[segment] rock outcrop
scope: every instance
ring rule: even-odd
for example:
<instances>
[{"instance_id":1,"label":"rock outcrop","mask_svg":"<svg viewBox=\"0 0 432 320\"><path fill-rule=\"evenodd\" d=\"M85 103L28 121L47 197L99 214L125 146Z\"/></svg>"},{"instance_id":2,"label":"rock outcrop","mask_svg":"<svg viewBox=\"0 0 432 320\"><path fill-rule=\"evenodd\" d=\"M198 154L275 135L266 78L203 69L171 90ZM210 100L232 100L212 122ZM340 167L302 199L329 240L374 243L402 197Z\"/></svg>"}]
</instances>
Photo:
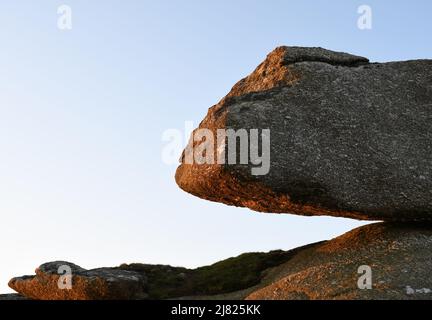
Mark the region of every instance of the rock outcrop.
<instances>
[{"instance_id":1,"label":"rock outcrop","mask_svg":"<svg viewBox=\"0 0 432 320\"><path fill-rule=\"evenodd\" d=\"M287 261L306 246L288 251L277 250L266 253L246 253L239 256L218 262L212 265L193 269L163 265L154 265L137 263L129 264L124 264L118 267L86 270L72 263L60 261L45 263L36 270L36 276L26 276L14 278L9 282L9 286L25 297L38 300L90 300L113 299L170 299L188 296L196 298L205 296L224 295L231 297L243 298L245 295L236 292L252 287L261 281L263 271ZM70 290L59 288L59 266L69 265L73 276ZM19 296L5 295L4 299L11 299Z\"/></svg>"},{"instance_id":2,"label":"rock outcrop","mask_svg":"<svg viewBox=\"0 0 432 320\"><path fill-rule=\"evenodd\" d=\"M99 300L104 299L225 299L229 300L248 299L374 299L432 299L432 280L429 275L432 268L432 225L392 223L378 223L358 228L332 240L317 243L287 251L272 251L268 253L248 253L216 263L210 266L191 269L161 265L135 264L126 264L119 267L84 270L70 263L62 262L47 263L38 268L36 276L15 278L10 281L10 286L22 296L5 296L5 299L20 299L24 296L31 299ZM57 269L60 264L73 265L73 285L71 290L59 290ZM143 279L149 279L145 285ZM364 287L369 283L371 287Z\"/></svg>"},{"instance_id":3,"label":"rock outcrop","mask_svg":"<svg viewBox=\"0 0 432 320\"><path fill-rule=\"evenodd\" d=\"M429 273L432 268L432 225L378 223L358 228L334 239L302 251L287 262L269 271L268 278L262 281L263 287L248 295L247 299L275 299L279 300L306 299L341 299L345 300L384 299L423 299L432 300L432 280ZM370 280L370 289L366 286Z\"/></svg>"},{"instance_id":4,"label":"rock outcrop","mask_svg":"<svg viewBox=\"0 0 432 320\"><path fill-rule=\"evenodd\" d=\"M245 163L240 163L239 138L236 150L229 150L229 143L215 144L213 160L217 163L186 161L189 155L213 150L201 148L206 139L200 135L191 140L182 157L182 163L176 171L176 181L182 189L201 198L264 212L309 215L327 215L368 220L401 221L432 221L432 60L422 60L382 63L371 63L365 58L318 48L279 47L268 55L252 74L238 82L227 96L209 110L198 129L209 129L216 138L218 129L249 130L270 130L269 169L268 174L254 174L252 170L258 167L251 152ZM226 152L235 152L238 162L227 164ZM218 157L225 158L225 163L217 162ZM265 151L260 145L253 147Z\"/></svg>"},{"instance_id":5,"label":"rock outcrop","mask_svg":"<svg viewBox=\"0 0 432 320\"><path fill-rule=\"evenodd\" d=\"M35 276L29 276L17 277L10 280L9 286L20 294L31 299L48 300L123 300L142 299L148 297L145 291L146 281L144 276L135 272L110 268L101 268L89 270L84 269L72 263L63 261L56 261L43 264L37 268ZM70 286L68 286L67 278L65 278L66 270L71 271Z\"/></svg>"}]
</instances>

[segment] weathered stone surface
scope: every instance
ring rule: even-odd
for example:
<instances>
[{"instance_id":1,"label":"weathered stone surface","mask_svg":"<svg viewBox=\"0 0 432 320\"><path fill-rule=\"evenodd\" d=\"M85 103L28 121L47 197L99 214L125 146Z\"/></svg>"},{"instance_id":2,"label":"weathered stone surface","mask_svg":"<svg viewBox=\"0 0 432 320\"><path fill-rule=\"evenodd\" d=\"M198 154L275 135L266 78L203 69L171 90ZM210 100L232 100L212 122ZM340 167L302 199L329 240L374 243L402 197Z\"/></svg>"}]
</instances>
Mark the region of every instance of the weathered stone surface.
<instances>
[{"instance_id":1,"label":"weathered stone surface","mask_svg":"<svg viewBox=\"0 0 432 320\"><path fill-rule=\"evenodd\" d=\"M101 268L89 270L84 269L72 263L63 261L56 261L43 264L38 269L37 267L35 276L29 276L17 277L10 280L9 286L20 294L31 299L44 300L91 300L134 299L142 299L147 296L145 292L146 280L144 276L139 273L111 268ZM58 273L59 267L65 265L70 266L72 273L72 289L60 289L58 285L60 274Z\"/></svg>"},{"instance_id":2,"label":"weathered stone surface","mask_svg":"<svg viewBox=\"0 0 432 320\"><path fill-rule=\"evenodd\" d=\"M317 48L279 47L269 54L251 75L237 83L226 97L210 109L199 127L209 129L215 133L217 129L271 129L270 170L268 174L254 177L251 173L252 164L181 164L176 173L176 181L183 190L202 198L231 205L247 207L257 211L306 215L328 215L373 220L432 220L432 60L422 60L382 63L370 63L364 58Z\"/></svg>"},{"instance_id":3,"label":"weathered stone surface","mask_svg":"<svg viewBox=\"0 0 432 320\"><path fill-rule=\"evenodd\" d=\"M246 299L425 299L432 300L432 279L429 274L432 269L432 225L427 226L387 223L378 223L358 228L334 239L307 249L303 250L287 262L267 272L267 277L255 292L251 293ZM363 265L370 266L372 278L372 289L358 289L358 280L364 273L358 274L358 268Z\"/></svg>"}]
</instances>

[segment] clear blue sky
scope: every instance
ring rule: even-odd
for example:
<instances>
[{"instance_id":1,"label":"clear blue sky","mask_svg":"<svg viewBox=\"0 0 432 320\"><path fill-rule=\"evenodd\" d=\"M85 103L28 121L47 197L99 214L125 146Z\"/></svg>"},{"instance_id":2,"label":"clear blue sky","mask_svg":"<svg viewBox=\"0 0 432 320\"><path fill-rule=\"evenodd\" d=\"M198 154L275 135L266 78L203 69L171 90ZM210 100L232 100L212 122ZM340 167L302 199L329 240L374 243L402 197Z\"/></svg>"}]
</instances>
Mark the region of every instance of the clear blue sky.
<instances>
[{"instance_id":1,"label":"clear blue sky","mask_svg":"<svg viewBox=\"0 0 432 320\"><path fill-rule=\"evenodd\" d=\"M289 248L333 237L361 224L357 221L337 218L260 214L248 210L200 200L178 189L173 178L176 166L161 162L162 132L170 128L183 129L185 119L200 122L210 107L226 94L234 83L252 71L275 46L282 45L318 46L365 56L376 62L432 57L432 1L256 1L252 0L184 1L96 1L74 0L55 1L9 0L0 3L0 216L0 243L1 247L0 292L7 292L7 282L12 276L33 273L35 267L46 261L65 259L85 267L112 266L125 262L161 263L194 267L246 252ZM60 31L57 27L57 6L67 3L72 9L72 31ZM369 4L373 11L372 31L357 29L357 8L363 4Z\"/></svg>"}]
</instances>

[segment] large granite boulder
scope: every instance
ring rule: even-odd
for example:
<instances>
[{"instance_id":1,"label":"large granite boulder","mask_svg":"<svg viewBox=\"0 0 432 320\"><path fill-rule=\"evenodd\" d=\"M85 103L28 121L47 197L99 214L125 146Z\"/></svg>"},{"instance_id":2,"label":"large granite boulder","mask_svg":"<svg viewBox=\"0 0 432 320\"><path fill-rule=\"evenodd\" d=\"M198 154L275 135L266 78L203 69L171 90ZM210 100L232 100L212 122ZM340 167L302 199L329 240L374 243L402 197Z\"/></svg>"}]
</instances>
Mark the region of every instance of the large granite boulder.
<instances>
[{"instance_id":1,"label":"large granite boulder","mask_svg":"<svg viewBox=\"0 0 432 320\"><path fill-rule=\"evenodd\" d=\"M432 279L430 275L432 268L432 226L401 223L378 223L360 227L334 239L301 251L287 262L267 272L267 279L263 280L256 290L248 295L247 299L275 299L279 300L292 299L341 299L345 300L370 299L419 299L432 300Z\"/></svg>"},{"instance_id":2,"label":"large granite boulder","mask_svg":"<svg viewBox=\"0 0 432 320\"><path fill-rule=\"evenodd\" d=\"M23 296L33 299L42 300L119 300L142 299L148 297L145 290L146 284L146 280L144 275L135 272L110 268L102 268L87 270L80 267L72 263L63 261L56 261L43 264L38 269L37 267L35 276L27 276L17 277L10 280L9 286ZM66 271L71 271L70 283L66 277Z\"/></svg>"},{"instance_id":3,"label":"large granite boulder","mask_svg":"<svg viewBox=\"0 0 432 320\"><path fill-rule=\"evenodd\" d=\"M268 55L252 74L238 82L227 96L209 110L198 128L210 130L216 138L219 129L247 130L250 140L250 157L242 162L238 138L234 151L226 140L215 142L214 150L201 147L208 137L197 129L182 157L182 163L176 171L176 181L183 190L202 198L264 212L309 215L326 215L373 220L402 221L432 220L432 60L419 60L383 63L371 63L365 58L318 48L279 47ZM271 141L267 151L265 143L252 142L252 129L258 129L261 142ZM251 152L258 149L262 155L269 154L269 164L261 160ZM227 155L234 152L238 161L228 163ZM207 160L208 155L213 156L214 164ZM202 151L203 157L193 158Z\"/></svg>"}]
</instances>

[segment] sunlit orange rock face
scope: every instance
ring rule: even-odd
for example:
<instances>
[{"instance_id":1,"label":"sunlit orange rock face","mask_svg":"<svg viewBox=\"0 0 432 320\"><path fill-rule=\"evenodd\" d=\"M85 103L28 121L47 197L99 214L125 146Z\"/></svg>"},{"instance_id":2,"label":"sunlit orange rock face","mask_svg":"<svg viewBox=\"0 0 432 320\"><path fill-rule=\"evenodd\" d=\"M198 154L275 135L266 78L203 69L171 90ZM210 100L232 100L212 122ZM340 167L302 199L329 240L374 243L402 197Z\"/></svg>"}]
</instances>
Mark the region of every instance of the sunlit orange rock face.
<instances>
[{"instance_id":1,"label":"sunlit orange rock face","mask_svg":"<svg viewBox=\"0 0 432 320\"><path fill-rule=\"evenodd\" d=\"M395 299L399 300L412 299L432 300L432 280L429 273L432 268L432 226L426 224L379 223L360 227L334 239L301 251L291 259L270 271L271 279L264 280L258 289L248 295L247 300L259 300L263 299L276 300L332 299L343 300ZM368 276L370 280L370 287L368 287Z\"/></svg>"},{"instance_id":2,"label":"sunlit orange rock face","mask_svg":"<svg viewBox=\"0 0 432 320\"><path fill-rule=\"evenodd\" d=\"M187 163L188 150L200 150L203 144L199 137L191 140L183 155L175 176L179 188L200 198L269 213L289 213L303 215L326 215L366 220L401 221L419 221L432 220L432 156L430 138L432 134L432 110L430 103L432 96L432 60L418 60L382 63L370 63L366 58L321 48L279 47L270 53L264 61L247 77L239 81L221 101L210 108L197 129L209 129L216 137L218 130L270 130L269 172L256 176L251 171L259 166L250 157L248 163ZM240 158L240 148L237 144L236 156Z\"/></svg>"},{"instance_id":3,"label":"sunlit orange rock face","mask_svg":"<svg viewBox=\"0 0 432 320\"><path fill-rule=\"evenodd\" d=\"M107 268L103 268L87 270L68 262L59 261L44 264L37 268L35 276L29 276L17 277L10 280L9 286L20 294L30 299L45 300L81 300L142 299L146 297L145 288L146 283L142 275L132 272ZM68 289L68 283L63 273L65 269L64 266L70 267L72 277L70 282L71 286Z\"/></svg>"}]
</instances>

